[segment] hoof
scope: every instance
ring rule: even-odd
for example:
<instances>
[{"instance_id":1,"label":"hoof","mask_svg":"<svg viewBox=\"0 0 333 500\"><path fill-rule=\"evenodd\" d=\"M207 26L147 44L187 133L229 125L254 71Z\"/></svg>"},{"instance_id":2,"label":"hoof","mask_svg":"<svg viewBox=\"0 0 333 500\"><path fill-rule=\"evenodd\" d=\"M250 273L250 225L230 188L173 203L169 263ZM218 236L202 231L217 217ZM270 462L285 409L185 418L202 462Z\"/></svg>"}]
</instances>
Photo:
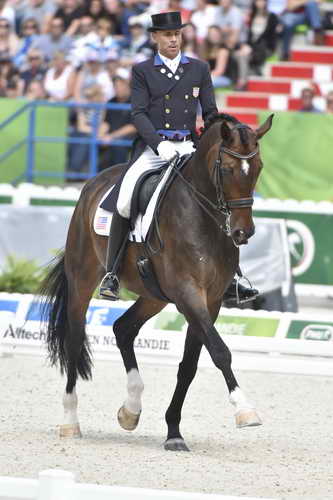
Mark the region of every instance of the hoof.
<instances>
[{"instance_id":1,"label":"hoof","mask_svg":"<svg viewBox=\"0 0 333 500\"><path fill-rule=\"evenodd\" d=\"M164 449L168 451L184 451L188 452L190 451L185 442L182 438L173 438L166 440L164 444Z\"/></svg>"},{"instance_id":2,"label":"hoof","mask_svg":"<svg viewBox=\"0 0 333 500\"><path fill-rule=\"evenodd\" d=\"M59 436L62 438L81 438L82 436L79 424L73 424L75 425L69 424L64 424L60 426Z\"/></svg>"},{"instance_id":3,"label":"hoof","mask_svg":"<svg viewBox=\"0 0 333 500\"><path fill-rule=\"evenodd\" d=\"M239 428L248 427L252 427L262 425L262 422L259 416L255 410L251 409L252 410L242 410L236 413L235 417L236 419L236 427Z\"/></svg>"},{"instance_id":4,"label":"hoof","mask_svg":"<svg viewBox=\"0 0 333 500\"><path fill-rule=\"evenodd\" d=\"M137 414L132 413L123 406L119 409L118 414L119 415L117 415L120 426L124 429L130 431L134 430L137 426L140 418L141 413Z\"/></svg>"}]
</instances>

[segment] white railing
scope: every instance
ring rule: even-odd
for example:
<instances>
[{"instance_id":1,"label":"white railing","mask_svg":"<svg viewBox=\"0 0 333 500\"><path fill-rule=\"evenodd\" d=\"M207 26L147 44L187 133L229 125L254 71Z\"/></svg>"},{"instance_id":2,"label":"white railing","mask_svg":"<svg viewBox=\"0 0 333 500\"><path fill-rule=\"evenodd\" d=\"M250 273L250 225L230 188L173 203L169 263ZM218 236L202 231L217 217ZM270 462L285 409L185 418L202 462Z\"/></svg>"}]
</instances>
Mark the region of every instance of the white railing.
<instances>
[{"instance_id":1,"label":"white railing","mask_svg":"<svg viewBox=\"0 0 333 500\"><path fill-rule=\"evenodd\" d=\"M99 485L80 483L76 483L74 474L70 472L57 469L51 469L40 472L38 480L4 477L0 477L0 500L4 498L8 500L115 500L213 500L259 500L252 497L240 497L210 494L178 492L178 491L157 490L149 489Z\"/></svg>"}]
</instances>

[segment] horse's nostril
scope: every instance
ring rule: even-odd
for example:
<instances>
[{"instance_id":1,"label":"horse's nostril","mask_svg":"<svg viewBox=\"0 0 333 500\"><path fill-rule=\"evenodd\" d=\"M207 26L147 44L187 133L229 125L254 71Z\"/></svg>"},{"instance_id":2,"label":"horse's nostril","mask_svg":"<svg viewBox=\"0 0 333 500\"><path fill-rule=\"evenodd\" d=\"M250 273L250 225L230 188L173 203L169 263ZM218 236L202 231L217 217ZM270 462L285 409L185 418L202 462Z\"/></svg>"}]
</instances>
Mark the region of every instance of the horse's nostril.
<instances>
[{"instance_id":1,"label":"horse's nostril","mask_svg":"<svg viewBox=\"0 0 333 500\"><path fill-rule=\"evenodd\" d=\"M247 237L248 235L248 238L252 237L255 233L255 227L252 227L250 231L249 230Z\"/></svg>"}]
</instances>

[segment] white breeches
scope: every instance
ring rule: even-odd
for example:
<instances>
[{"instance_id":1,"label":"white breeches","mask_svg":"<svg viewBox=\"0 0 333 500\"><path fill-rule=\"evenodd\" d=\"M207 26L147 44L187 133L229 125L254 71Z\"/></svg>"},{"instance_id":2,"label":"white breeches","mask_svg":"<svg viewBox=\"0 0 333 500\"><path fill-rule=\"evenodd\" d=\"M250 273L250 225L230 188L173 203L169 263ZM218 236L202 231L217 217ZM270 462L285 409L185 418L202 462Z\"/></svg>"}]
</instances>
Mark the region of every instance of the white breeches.
<instances>
[{"instance_id":1,"label":"white breeches","mask_svg":"<svg viewBox=\"0 0 333 500\"><path fill-rule=\"evenodd\" d=\"M130 211L132 195L136 182L143 173L151 169L160 167L166 162L157 155L154 152L149 146L146 146L145 150L139 158L131 166L126 173L122 181L117 203L117 210L121 216L128 219L130 216ZM192 141L185 141L177 142L173 142L180 156L192 153L195 149Z\"/></svg>"}]
</instances>

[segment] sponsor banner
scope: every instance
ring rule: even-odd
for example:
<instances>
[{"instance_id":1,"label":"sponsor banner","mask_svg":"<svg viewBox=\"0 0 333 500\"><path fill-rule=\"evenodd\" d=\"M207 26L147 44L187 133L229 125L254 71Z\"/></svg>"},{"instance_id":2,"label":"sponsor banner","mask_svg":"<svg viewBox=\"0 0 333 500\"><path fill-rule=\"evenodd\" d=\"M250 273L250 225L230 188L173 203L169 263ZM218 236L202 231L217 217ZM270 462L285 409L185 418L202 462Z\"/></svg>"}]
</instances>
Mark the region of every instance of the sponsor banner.
<instances>
[{"instance_id":1,"label":"sponsor banner","mask_svg":"<svg viewBox=\"0 0 333 500\"><path fill-rule=\"evenodd\" d=\"M288 202L275 204L261 200L257 200L254 212L256 217L265 217L282 219L286 220L291 265L295 283L307 285L320 285L333 286L332 244L333 213L332 209L333 205L328 203L326 208L317 208L314 206L309 211L299 204L295 207L295 203L288 205Z\"/></svg>"},{"instance_id":2,"label":"sponsor banner","mask_svg":"<svg viewBox=\"0 0 333 500\"><path fill-rule=\"evenodd\" d=\"M215 325L219 333L223 335L253 336L260 337L275 337L280 321L279 319L263 317L254 317L238 316L234 316L219 316L216 321Z\"/></svg>"},{"instance_id":3,"label":"sponsor banner","mask_svg":"<svg viewBox=\"0 0 333 500\"><path fill-rule=\"evenodd\" d=\"M134 345L137 354L152 355L155 357L176 357L181 355L183 349L184 335L182 332L175 332L154 330L146 328L142 330L135 340ZM45 333L45 326L39 322L28 320L23 325L16 321L10 322L2 333L2 337L1 341L3 350L7 352L11 352L11 348L18 346L24 347L26 352L33 353L45 349L46 334ZM111 327L101 326L87 326L87 333L90 345L95 355L102 355L103 358L114 357L119 357L119 351L116 345L116 340Z\"/></svg>"},{"instance_id":4,"label":"sponsor banner","mask_svg":"<svg viewBox=\"0 0 333 500\"><path fill-rule=\"evenodd\" d=\"M12 296L8 294L0 294L0 343L4 352L13 352L18 345L27 353L37 353L45 349L46 333L45 324L41 322L41 315L40 304L30 295L25 295ZM113 357L119 358L119 352L113 332L112 326L116 319L120 316L131 306L133 302L124 302L120 301L115 304L111 304L107 301L92 299L86 317L86 329L90 344L95 355L99 355L104 358ZM176 357L181 356L183 350L184 336L183 331L175 331L159 330L154 327L152 322L147 322L136 339L134 345L137 353L157 357Z\"/></svg>"},{"instance_id":5,"label":"sponsor banner","mask_svg":"<svg viewBox=\"0 0 333 500\"><path fill-rule=\"evenodd\" d=\"M7 298L0 299L0 320L1 324L4 322L9 322L14 320L15 319L17 310L19 305L20 299L18 298L14 299L9 297Z\"/></svg>"},{"instance_id":6,"label":"sponsor banner","mask_svg":"<svg viewBox=\"0 0 333 500\"><path fill-rule=\"evenodd\" d=\"M120 301L115 304L110 304L110 302L104 300L92 299L89 306L86 316L86 324L89 326L112 326L115 321L119 317L131 306L133 302L124 301ZM31 298L30 306L27 311L24 320L39 322L41 321L41 311L39 302Z\"/></svg>"},{"instance_id":7,"label":"sponsor banner","mask_svg":"<svg viewBox=\"0 0 333 500\"><path fill-rule=\"evenodd\" d=\"M299 339L317 341L329 341L333 342L333 322L327 322L325 321L321 322L317 321L291 320L286 335L287 339Z\"/></svg>"},{"instance_id":8,"label":"sponsor banner","mask_svg":"<svg viewBox=\"0 0 333 500\"><path fill-rule=\"evenodd\" d=\"M218 317L215 323L216 328L221 335L253 336L262 337L273 337L276 335L280 322L281 317L279 313L274 313L263 311L257 312L232 309L232 310L222 308ZM169 306L166 309L157 315L155 319L150 320L149 325L153 328L163 330L181 331L186 331L188 325L183 315L177 312L176 308Z\"/></svg>"},{"instance_id":9,"label":"sponsor banner","mask_svg":"<svg viewBox=\"0 0 333 500\"><path fill-rule=\"evenodd\" d=\"M154 318L150 321L150 325L154 328L158 329L165 330L181 331L187 328L187 323L183 315L178 312L174 307L174 309L169 306L161 312Z\"/></svg>"},{"instance_id":10,"label":"sponsor banner","mask_svg":"<svg viewBox=\"0 0 333 500\"><path fill-rule=\"evenodd\" d=\"M238 350L246 350L246 346L253 346L254 340L264 348L272 340L296 339L303 343L310 341L333 342L333 314L331 320L324 321L318 316L307 317L301 314L230 309L221 309L220 313L215 324L218 332L231 342L231 346L237 346ZM22 347L24 352L31 352L44 350L46 337L45 332L45 324L41 324L41 315L38 301L31 295L7 294L0 294L0 343L3 351L12 352L16 345ZM159 358L179 358L183 351L183 346L187 324L183 315L179 314L174 305L168 305L165 310L145 324L135 342L135 346L137 354L152 356ZM86 317L87 321L86 325L88 337L95 355L99 354L106 358L119 355L112 326L116 319L124 313L134 302L120 302L114 303L96 299L92 299Z\"/></svg>"}]
</instances>

